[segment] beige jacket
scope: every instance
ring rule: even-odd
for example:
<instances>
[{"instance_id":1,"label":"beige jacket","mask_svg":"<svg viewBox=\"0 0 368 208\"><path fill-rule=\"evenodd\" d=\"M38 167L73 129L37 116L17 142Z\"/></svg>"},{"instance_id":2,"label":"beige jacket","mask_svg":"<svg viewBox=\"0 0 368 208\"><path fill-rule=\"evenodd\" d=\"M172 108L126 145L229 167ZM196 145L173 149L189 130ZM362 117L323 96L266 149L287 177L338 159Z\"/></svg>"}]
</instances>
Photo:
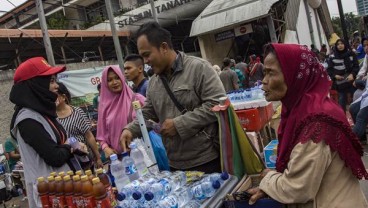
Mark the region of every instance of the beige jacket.
<instances>
[{"instance_id":1,"label":"beige jacket","mask_svg":"<svg viewBox=\"0 0 368 208\"><path fill-rule=\"evenodd\" d=\"M272 198L282 203L289 204L287 208L363 208L368 207L365 197L362 193L358 179L354 176L349 168L345 167L344 163L340 158L337 152L332 152L329 146L323 142L317 143L310 141L304 144L299 143L295 146L291 154L287 169L282 174L275 171L268 172L261 182L260 188Z\"/></svg>"},{"instance_id":2,"label":"beige jacket","mask_svg":"<svg viewBox=\"0 0 368 208\"><path fill-rule=\"evenodd\" d=\"M168 82L170 87L180 104L186 108L188 112L182 115L168 95L159 76L155 74L150 80L146 95L145 106L141 109L146 120L151 119L157 122L163 123L166 119L173 119L178 135L172 138L163 138L163 142L165 146L169 160L170 166L179 169L186 169L198 166L211 161L219 157L218 140L218 125L216 116L210 109L217 104L220 97L226 96L224 88L218 76L209 63L202 59L181 53L175 64L176 69L171 78ZM137 120L125 127L133 133L133 136L141 136L140 129Z\"/></svg>"}]
</instances>

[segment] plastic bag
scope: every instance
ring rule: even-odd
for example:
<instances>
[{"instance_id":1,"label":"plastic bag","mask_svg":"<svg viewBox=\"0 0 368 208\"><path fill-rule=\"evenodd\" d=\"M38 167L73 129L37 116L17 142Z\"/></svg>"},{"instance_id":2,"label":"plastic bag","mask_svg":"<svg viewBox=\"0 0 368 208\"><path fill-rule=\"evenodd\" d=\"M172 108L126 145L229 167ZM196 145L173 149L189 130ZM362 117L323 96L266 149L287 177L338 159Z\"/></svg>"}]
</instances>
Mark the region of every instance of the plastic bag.
<instances>
[{"instance_id":1,"label":"plastic bag","mask_svg":"<svg viewBox=\"0 0 368 208\"><path fill-rule=\"evenodd\" d=\"M157 160L157 164L160 171L167 170L169 171L170 170L168 158L166 152L166 150L163 144L161 136L154 131L152 129L150 132L149 130L149 135L156 160Z\"/></svg>"}]
</instances>

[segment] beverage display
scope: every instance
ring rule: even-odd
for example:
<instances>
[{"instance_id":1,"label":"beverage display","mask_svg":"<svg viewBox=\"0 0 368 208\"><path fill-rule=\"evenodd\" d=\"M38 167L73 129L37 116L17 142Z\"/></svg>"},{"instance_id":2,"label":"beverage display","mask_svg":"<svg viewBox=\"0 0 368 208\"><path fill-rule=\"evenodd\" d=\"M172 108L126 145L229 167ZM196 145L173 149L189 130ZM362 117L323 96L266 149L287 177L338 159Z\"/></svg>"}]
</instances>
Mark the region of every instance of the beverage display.
<instances>
[{"instance_id":1,"label":"beverage display","mask_svg":"<svg viewBox=\"0 0 368 208\"><path fill-rule=\"evenodd\" d=\"M76 208L84 208L84 203L82 195L82 184L79 175L75 175L74 177L73 175L73 181L74 191L73 202Z\"/></svg>"},{"instance_id":2,"label":"beverage display","mask_svg":"<svg viewBox=\"0 0 368 208\"><path fill-rule=\"evenodd\" d=\"M74 189L73 182L71 179L70 175L66 175L68 176L64 176L63 181L64 179L64 186L65 200L67 207L68 208L75 208L75 206L73 202Z\"/></svg>"},{"instance_id":3,"label":"beverage display","mask_svg":"<svg viewBox=\"0 0 368 208\"><path fill-rule=\"evenodd\" d=\"M129 183L129 178L126 176L125 171L123 165L118 159L116 154L114 154L110 156L111 163L110 167L111 173L114 177L116 186L119 191L126 185Z\"/></svg>"},{"instance_id":4,"label":"beverage display","mask_svg":"<svg viewBox=\"0 0 368 208\"><path fill-rule=\"evenodd\" d=\"M220 173L215 173L211 174L204 179L206 181L210 182L219 181L221 185L227 180L229 179L229 174L227 172L224 172Z\"/></svg>"},{"instance_id":5,"label":"beverage display","mask_svg":"<svg viewBox=\"0 0 368 208\"><path fill-rule=\"evenodd\" d=\"M64 208L66 204L66 202L65 204L64 189L64 184L62 178L60 176L56 176L58 177L55 177L55 197L53 201L53 206L51 207Z\"/></svg>"},{"instance_id":6,"label":"beverage display","mask_svg":"<svg viewBox=\"0 0 368 208\"><path fill-rule=\"evenodd\" d=\"M200 183L192 188L191 192L193 193L193 197L198 200L202 200L206 198L212 197L215 194L216 190L220 188L220 183L219 181L209 182L204 181Z\"/></svg>"},{"instance_id":7,"label":"beverage display","mask_svg":"<svg viewBox=\"0 0 368 208\"><path fill-rule=\"evenodd\" d=\"M94 177L91 170L87 170L86 169L85 174L92 183L92 180Z\"/></svg>"},{"instance_id":8,"label":"beverage display","mask_svg":"<svg viewBox=\"0 0 368 208\"><path fill-rule=\"evenodd\" d=\"M105 174L102 168L98 169L97 168L96 173L97 177L99 178L101 182L104 186L108 197L110 200L112 206L116 206L116 202L114 193L113 192L110 180L107 174Z\"/></svg>"},{"instance_id":9,"label":"beverage display","mask_svg":"<svg viewBox=\"0 0 368 208\"><path fill-rule=\"evenodd\" d=\"M128 155L128 152L125 152L122 154L123 158L122 162L125 170L125 173L128 177L130 181L131 182L135 180L139 179L139 177L138 172L133 159Z\"/></svg>"},{"instance_id":10,"label":"beverage display","mask_svg":"<svg viewBox=\"0 0 368 208\"><path fill-rule=\"evenodd\" d=\"M176 196L175 195L171 195L167 197L166 197L162 200L158 202L156 207L159 208L177 208L178 206L178 200Z\"/></svg>"},{"instance_id":11,"label":"beverage display","mask_svg":"<svg viewBox=\"0 0 368 208\"><path fill-rule=\"evenodd\" d=\"M138 149L136 144L133 142L131 142L130 146L129 146L131 150L130 153L130 157L133 159L137 169L139 176L141 176L141 177L147 174L148 172L148 170L144 161L144 156L142 152Z\"/></svg>"},{"instance_id":12,"label":"beverage display","mask_svg":"<svg viewBox=\"0 0 368 208\"><path fill-rule=\"evenodd\" d=\"M37 186L37 188L41 202L42 206L42 208L49 208L49 198L48 194L49 194L48 188L48 184L45 180L44 177L40 177L36 180L38 181Z\"/></svg>"},{"instance_id":13,"label":"beverage display","mask_svg":"<svg viewBox=\"0 0 368 208\"><path fill-rule=\"evenodd\" d=\"M91 208L95 207L96 203L95 202L93 190L93 186L86 175L85 175L81 177L82 187L82 193L84 205L84 207L91 207Z\"/></svg>"},{"instance_id":14,"label":"beverage display","mask_svg":"<svg viewBox=\"0 0 368 208\"><path fill-rule=\"evenodd\" d=\"M56 196L54 195L56 194L55 191L55 180L53 176L50 176L47 178L48 182L48 190L49 194L48 192L49 203L51 206L52 207L53 207L53 203ZM55 175L57 174L54 171Z\"/></svg>"},{"instance_id":15,"label":"beverage display","mask_svg":"<svg viewBox=\"0 0 368 208\"><path fill-rule=\"evenodd\" d=\"M94 177L92 181L93 185L93 192L95 199L97 208L111 208L111 205L110 200L106 192L105 186L101 183L99 178L97 176L95 179Z\"/></svg>"}]
</instances>

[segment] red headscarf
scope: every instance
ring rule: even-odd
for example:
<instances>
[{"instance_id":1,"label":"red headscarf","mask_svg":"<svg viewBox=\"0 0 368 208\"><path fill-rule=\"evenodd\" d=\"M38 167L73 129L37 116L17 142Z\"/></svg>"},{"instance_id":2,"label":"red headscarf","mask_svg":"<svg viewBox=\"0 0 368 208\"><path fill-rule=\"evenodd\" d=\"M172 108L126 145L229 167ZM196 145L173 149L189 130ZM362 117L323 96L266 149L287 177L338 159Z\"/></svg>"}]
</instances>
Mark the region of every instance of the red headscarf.
<instances>
[{"instance_id":1,"label":"red headscarf","mask_svg":"<svg viewBox=\"0 0 368 208\"><path fill-rule=\"evenodd\" d=\"M305 46L293 44L272 44L271 46L275 51L278 60L281 66L285 81L288 88L285 97L281 100L282 104L281 122L278 132L279 139L278 152L278 156L276 166L277 171L282 172L287 168L291 153L296 144L300 143L305 143L311 140L316 143L323 141L330 147L332 151L337 151L340 157L351 170L354 175L360 179L364 178L368 179L368 175L362 162L363 149L356 136L352 131L347 121L345 114L339 106L328 97L330 79L325 69L318 61L317 57Z\"/></svg>"}]
</instances>

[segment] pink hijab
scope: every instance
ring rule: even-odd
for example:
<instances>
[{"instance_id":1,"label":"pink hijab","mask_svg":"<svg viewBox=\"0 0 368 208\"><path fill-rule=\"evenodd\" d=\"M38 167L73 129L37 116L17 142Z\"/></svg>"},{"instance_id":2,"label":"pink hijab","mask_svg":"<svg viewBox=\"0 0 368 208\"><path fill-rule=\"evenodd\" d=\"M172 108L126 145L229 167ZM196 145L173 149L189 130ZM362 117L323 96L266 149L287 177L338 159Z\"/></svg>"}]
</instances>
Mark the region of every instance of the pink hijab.
<instances>
[{"instance_id":1,"label":"pink hijab","mask_svg":"<svg viewBox=\"0 0 368 208\"><path fill-rule=\"evenodd\" d=\"M281 121L278 132L279 143L278 148L278 156L276 164L277 171L282 172L287 168L291 153L296 144L300 143L305 143L311 140L316 143L323 141L330 147L332 151L336 151L347 167L351 169L353 174L358 178L368 178L368 175L361 159L363 153L363 149L348 123L345 114L342 110L328 95L330 84L330 80L325 68L319 63L316 55L305 46L292 44L273 44L270 46L274 49L279 62L288 88L285 97L281 99L282 105Z\"/></svg>"},{"instance_id":2,"label":"pink hijab","mask_svg":"<svg viewBox=\"0 0 368 208\"><path fill-rule=\"evenodd\" d=\"M129 87L126 83L125 78L122 73L118 66L107 66L102 73L102 80L101 87L100 100L98 110L97 140L100 142L102 149L106 148L108 146L115 150L117 153L121 153L122 149L119 140L123 129L129 122L129 116L130 110L132 107L132 118L134 119L136 115L132 105L132 101L136 100L140 101L142 107L144 102L145 97L139 94L135 94ZM122 81L123 87L122 92L119 94L114 93L109 90L107 80L107 75L109 70L113 70L119 77Z\"/></svg>"}]
</instances>

